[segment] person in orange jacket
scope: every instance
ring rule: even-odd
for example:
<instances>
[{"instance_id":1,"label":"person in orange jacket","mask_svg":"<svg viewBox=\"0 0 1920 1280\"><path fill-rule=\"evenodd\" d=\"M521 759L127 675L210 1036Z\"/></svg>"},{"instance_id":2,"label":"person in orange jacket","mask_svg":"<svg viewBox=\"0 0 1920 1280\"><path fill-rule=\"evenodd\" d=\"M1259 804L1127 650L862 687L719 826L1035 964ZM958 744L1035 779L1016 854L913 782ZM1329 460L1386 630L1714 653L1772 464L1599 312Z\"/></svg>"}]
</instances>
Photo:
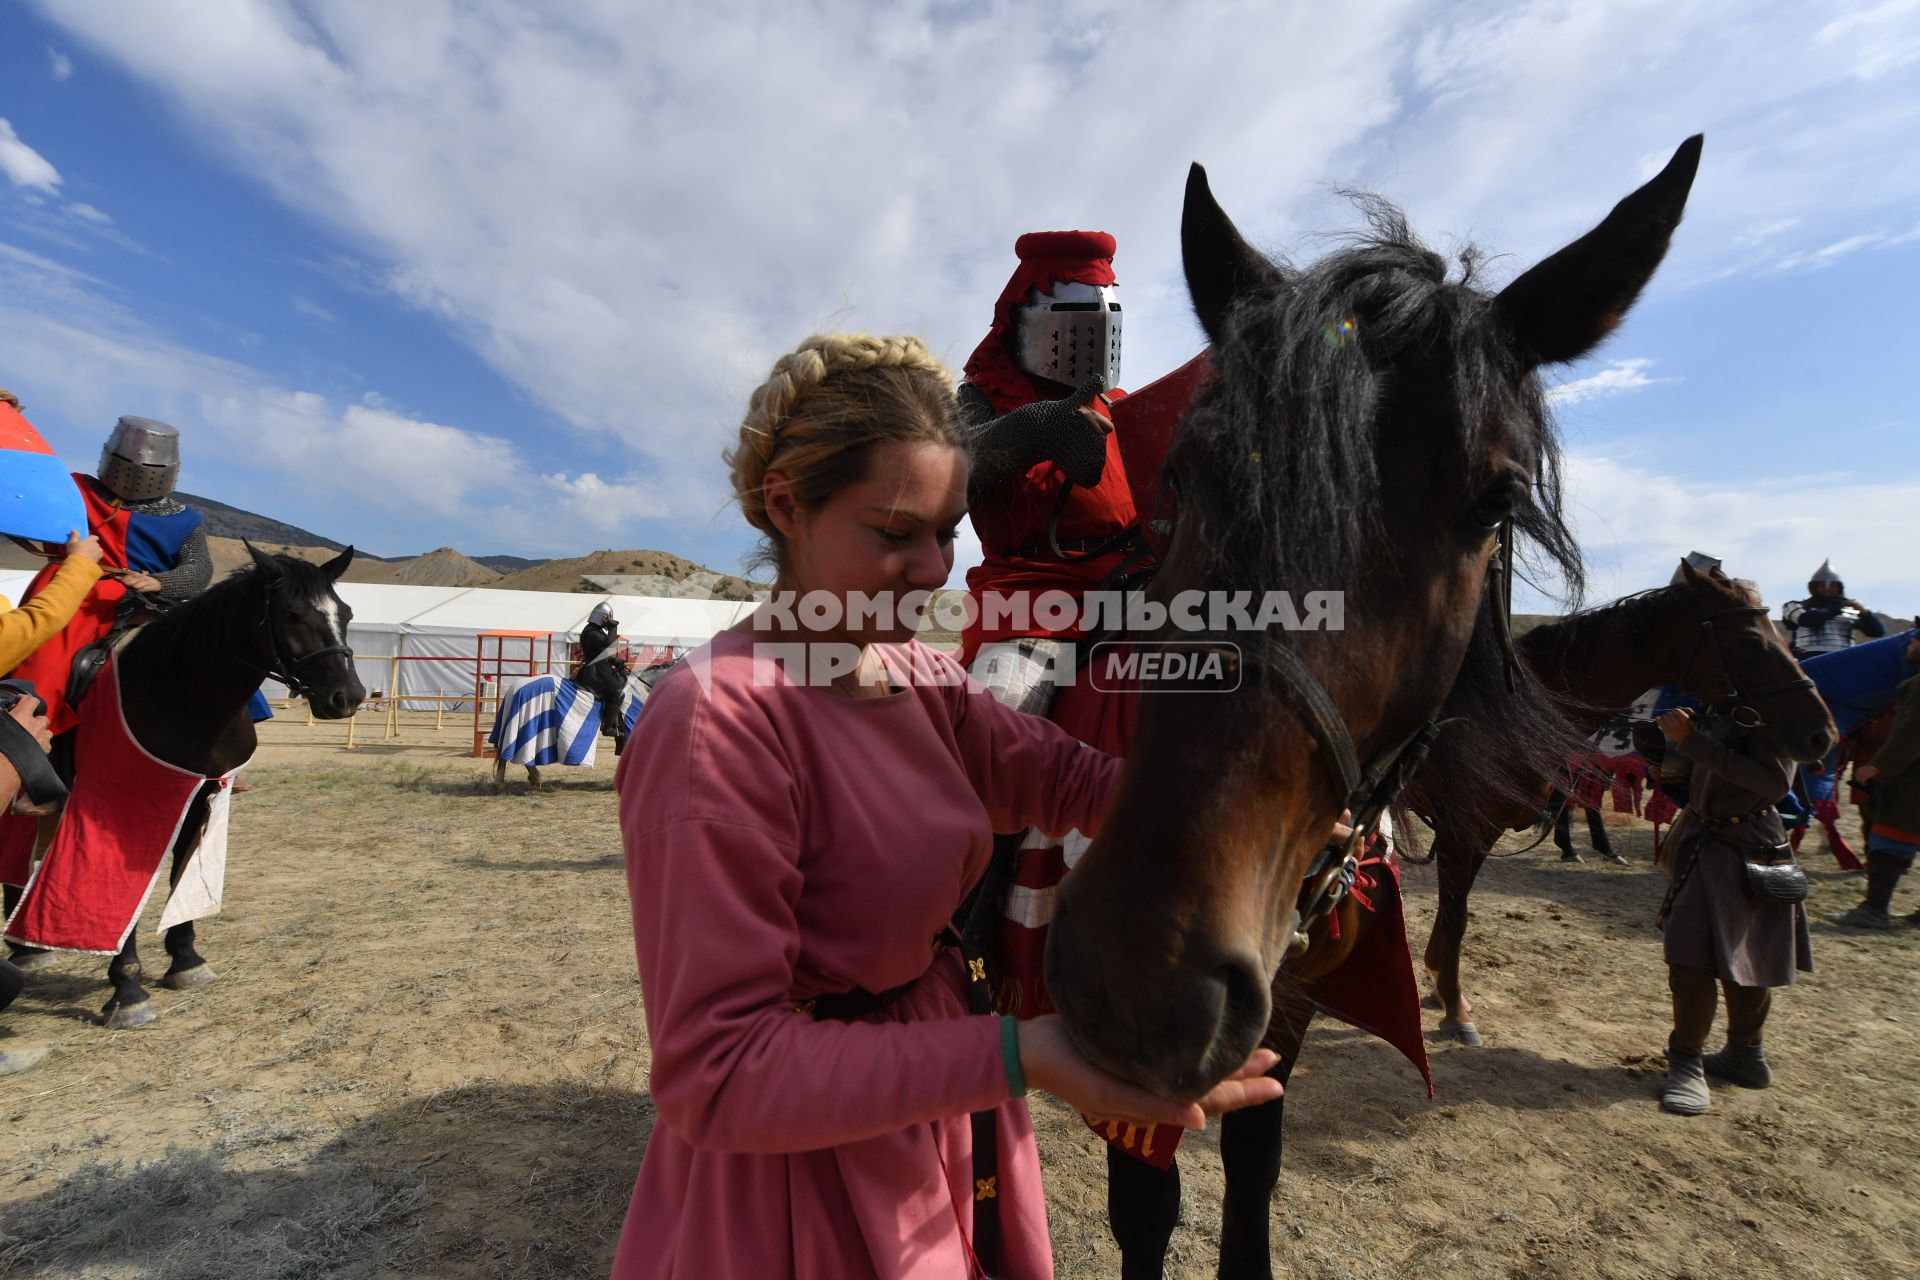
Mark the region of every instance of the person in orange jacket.
<instances>
[{"instance_id":1,"label":"person in orange jacket","mask_svg":"<svg viewBox=\"0 0 1920 1280\"><path fill-rule=\"evenodd\" d=\"M102 546L97 538L70 530L59 569L36 596L17 609L0 597L0 671L11 670L66 626L101 576ZM52 739L44 710L33 698L17 697L6 713L25 730L43 752ZM45 1046L0 1046L0 1076L30 1068L46 1056ZM12 804L21 784L20 772L5 754L0 754L0 810ZM10 1005L25 983L20 969L0 959L0 1010ZM0 389L0 410L18 419L18 400L9 392ZM7 508L0 507L0 536L30 536L40 530L14 530L6 527ZM10 450L0 454L0 478L5 478Z\"/></svg>"}]
</instances>

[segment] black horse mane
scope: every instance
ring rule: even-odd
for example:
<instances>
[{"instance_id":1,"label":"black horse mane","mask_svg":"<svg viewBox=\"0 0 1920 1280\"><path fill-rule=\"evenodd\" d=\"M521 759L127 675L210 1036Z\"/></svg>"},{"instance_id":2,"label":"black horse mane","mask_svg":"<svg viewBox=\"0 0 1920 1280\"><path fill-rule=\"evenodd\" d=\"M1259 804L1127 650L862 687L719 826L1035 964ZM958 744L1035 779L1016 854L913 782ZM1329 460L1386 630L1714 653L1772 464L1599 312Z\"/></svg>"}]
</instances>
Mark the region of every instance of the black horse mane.
<instances>
[{"instance_id":1,"label":"black horse mane","mask_svg":"<svg viewBox=\"0 0 1920 1280\"><path fill-rule=\"evenodd\" d=\"M1172 454L1191 498L1183 513L1200 517L1223 572L1244 583L1339 588L1355 585L1361 549L1377 538L1383 515L1376 455L1392 364L1421 356L1440 362L1465 431L1465 462L1486 448L1484 424L1504 420L1519 423L1537 458L1537 482L1515 513L1516 529L1558 574L1566 600L1584 593L1583 562L1563 510L1560 448L1539 381L1476 279L1482 255L1469 246L1459 255L1460 275L1450 280L1447 260L1414 237L1401 211L1382 197L1352 194L1369 226L1339 250L1304 270L1280 264L1286 287L1246 291L1237 301L1212 355L1216 370L1176 439Z\"/></svg>"},{"instance_id":2,"label":"black horse mane","mask_svg":"<svg viewBox=\"0 0 1920 1280\"><path fill-rule=\"evenodd\" d=\"M1561 655L1571 653L1600 634L1608 634L1630 649L1644 649L1659 643L1672 623L1670 612L1674 599L1692 601L1700 598L1688 584L1681 582L1640 591L1607 603L1580 610L1529 633L1521 642L1546 655ZM1722 577L1716 581L1725 588L1730 601L1757 606L1759 594L1742 580Z\"/></svg>"},{"instance_id":3,"label":"black horse mane","mask_svg":"<svg viewBox=\"0 0 1920 1280\"><path fill-rule=\"evenodd\" d=\"M129 642L127 651L165 671L185 671L205 661L229 662L245 656L247 639L265 622L270 596L279 583L293 599L323 598L332 592L332 583L320 566L295 557L277 554L270 557L279 573L272 575L258 565L245 565L203 592L149 621Z\"/></svg>"}]
</instances>

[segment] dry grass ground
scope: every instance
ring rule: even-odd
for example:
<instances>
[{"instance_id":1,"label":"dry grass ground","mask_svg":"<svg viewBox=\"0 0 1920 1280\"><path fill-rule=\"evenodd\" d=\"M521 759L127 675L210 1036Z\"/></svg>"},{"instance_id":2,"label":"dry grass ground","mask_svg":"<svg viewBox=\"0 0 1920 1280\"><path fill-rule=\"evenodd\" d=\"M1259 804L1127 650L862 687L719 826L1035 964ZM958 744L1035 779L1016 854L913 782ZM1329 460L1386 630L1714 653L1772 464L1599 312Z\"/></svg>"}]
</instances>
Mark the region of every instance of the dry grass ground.
<instances>
[{"instance_id":1,"label":"dry grass ground","mask_svg":"<svg viewBox=\"0 0 1920 1280\"><path fill-rule=\"evenodd\" d=\"M104 997L102 961L71 956L37 977L0 1032L56 1048L44 1066L0 1082L0 1275L33 1277L578 1276L603 1275L650 1125L644 1041L607 769L557 772L550 794L486 795L484 763L455 756L276 748L264 755L236 809L227 912L200 932L220 982L191 992L155 991L160 1021L145 1031L107 1034L87 1021ZM1324 1278L1424 1276L1890 1276L1919 1274L1916 1080L1920 1080L1919 932L1863 937L1815 926L1819 973L1781 997L1770 1036L1780 1078L1770 1092L1717 1091L1711 1115L1682 1121L1654 1109L1666 1000L1652 916L1663 881L1648 870L1644 827L1615 827L1633 867L1561 866L1549 847L1493 864L1485 877L1467 956L1486 1047L1436 1049L1434 1101L1391 1049L1337 1025L1316 1027L1289 1096L1289 1154L1272 1214L1283 1273ZM1074 1117L1038 1104L1061 1276L1117 1274L1105 1227L1102 1153ZM1184 1150L1188 1204L1173 1274L1211 1275L1220 1177L1210 1135ZM1822 917L1853 902L1859 886L1816 853L1814 910ZM1413 869L1408 890L1417 932L1431 916L1431 873Z\"/></svg>"}]
</instances>

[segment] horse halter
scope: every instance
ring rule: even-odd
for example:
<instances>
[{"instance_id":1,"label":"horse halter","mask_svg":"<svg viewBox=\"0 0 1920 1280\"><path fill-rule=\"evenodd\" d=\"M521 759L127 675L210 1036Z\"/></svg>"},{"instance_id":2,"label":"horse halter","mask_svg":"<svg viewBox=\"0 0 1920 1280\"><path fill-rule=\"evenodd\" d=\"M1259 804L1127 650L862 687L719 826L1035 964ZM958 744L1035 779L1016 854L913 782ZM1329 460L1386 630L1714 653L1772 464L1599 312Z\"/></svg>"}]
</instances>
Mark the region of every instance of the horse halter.
<instances>
[{"instance_id":1,"label":"horse halter","mask_svg":"<svg viewBox=\"0 0 1920 1280\"><path fill-rule=\"evenodd\" d=\"M1298 904L1299 922L1288 948L1289 957L1305 952L1311 928L1334 911L1355 883L1363 850L1386 810L1424 762L1444 723L1432 717L1401 741L1380 751L1362 767L1351 733L1333 700L1293 650L1261 633L1242 641L1208 637L1166 643L1165 648L1216 653L1227 668L1249 682L1256 677L1270 680L1292 700L1299 718L1318 741L1343 809L1352 813L1351 832L1342 842L1324 845L1306 871Z\"/></svg>"},{"instance_id":2,"label":"horse halter","mask_svg":"<svg viewBox=\"0 0 1920 1280\"><path fill-rule=\"evenodd\" d=\"M290 654L285 637L272 618L273 590L269 588L263 607L262 623L268 634L274 662L266 667L266 676L283 684L293 698L311 699L312 685L301 677L302 670L314 662L332 656L343 656L350 665L354 658L353 649L344 643L330 645L299 655Z\"/></svg>"},{"instance_id":3,"label":"horse halter","mask_svg":"<svg viewBox=\"0 0 1920 1280\"><path fill-rule=\"evenodd\" d=\"M1768 611L1764 605L1741 605L1704 612L1687 657L1679 671L1679 680L1684 685L1704 646L1710 645L1725 690L1715 699L1702 699L1710 703L1717 700L1730 704L1730 715L1744 728L1758 728L1765 724L1758 711L1750 705L1750 701L1782 693L1816 688L1815 682L1803 673L1798 676L1742 690L1721 644L1715 622L1723 618L1741 616L1766 617Z\"/></svg>"}]
</instances>

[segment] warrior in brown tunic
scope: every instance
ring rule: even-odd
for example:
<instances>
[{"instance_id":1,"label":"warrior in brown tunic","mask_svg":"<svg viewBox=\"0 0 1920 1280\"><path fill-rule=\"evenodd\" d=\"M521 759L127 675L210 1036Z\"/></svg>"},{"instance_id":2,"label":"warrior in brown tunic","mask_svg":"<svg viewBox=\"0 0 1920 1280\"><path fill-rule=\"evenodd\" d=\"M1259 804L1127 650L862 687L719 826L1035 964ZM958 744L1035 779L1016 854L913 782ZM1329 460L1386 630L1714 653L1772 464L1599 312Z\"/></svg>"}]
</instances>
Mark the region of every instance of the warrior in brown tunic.
<instances>
[{"instance_id":1,"label":"warrior in brown tunic","mask_svg":"<svg viewBox=\"0 0 1920 1280\"><path fill-rule=\"evenodd\" d=\"M1707 1072L1746 1087L1765 1087L1771 1076L1760 1042L1773 987L1791 985L1797 972L1812 971L1810 937L1803 905L1771 901L1749 892L1747 864L1791 857L1776 803L1789 789L1792 765L1768 752L1764 737L1732 727L1730 734L1710 733L1684 708L1663 715L1660 723L1674 750L1693 765L1687 829L1671 847L1669 867L1675 878L1664 920L1665 952L1675 1015L1668 1048L1669 1071L1661 1106L1680 1114L1700 1114L1708 1108ZM1702 1055L1722 992L1728 1009L1727 1044L1719 1053Z\"/></svg>"}]
</instances>

